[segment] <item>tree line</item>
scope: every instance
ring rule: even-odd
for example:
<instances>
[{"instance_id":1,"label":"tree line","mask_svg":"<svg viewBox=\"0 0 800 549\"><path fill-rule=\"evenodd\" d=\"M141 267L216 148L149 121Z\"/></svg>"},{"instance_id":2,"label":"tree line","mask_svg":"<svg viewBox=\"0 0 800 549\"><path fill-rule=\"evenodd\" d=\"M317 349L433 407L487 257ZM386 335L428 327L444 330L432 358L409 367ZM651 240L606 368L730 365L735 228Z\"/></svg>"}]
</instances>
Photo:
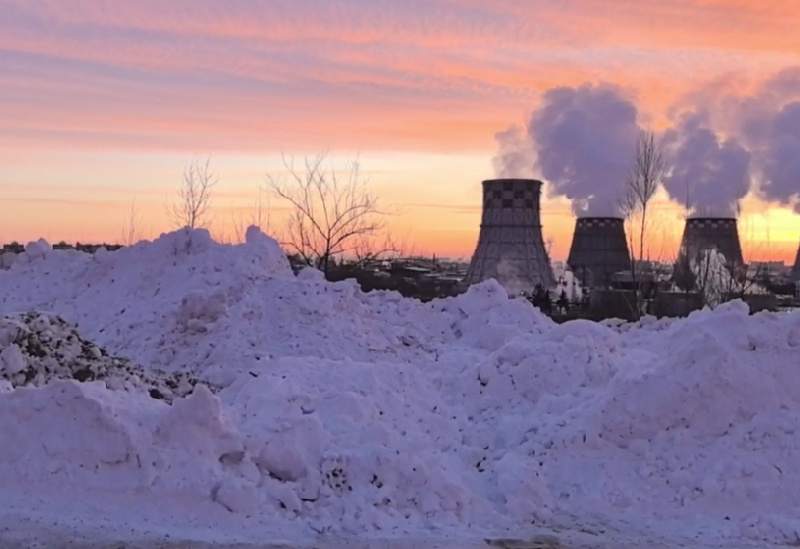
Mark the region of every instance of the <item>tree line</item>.
<instances>
[{"instance_id":1,"label":"tree line","mask_svg":"<svg viewBox=\"0 0 800 549\"><path fill-rule=\"evenodd\" d=\"M386 227L385 218L390 213L380 207L378 198L369 188L368 182L362 175L358 157L339 170L329 160L326 152L299 161L282 155L283 174L266 173L258 190L258 198L249 218L242 217L233 225L238 239L243 240L246 227L252 225L265 229L269 221L269 206L264 206L263 195L275 198L289 208L287 222L278 235L278 240L290 256L329 275L339 259L346 256L361 265L400 251L391 237L382 234ZM173 228L208 228L213 219L213 201L219 178L212 168L210 157L202 161L195 159L185 164L181 180L172 198L165 203L165 211ZM135 197L123 223L122 240L127 246L139 241L138 229L140 222Z\"/></svg>"},{"instance_id":2,"label":"tree line","mask_svg":"<svg viewBox=\"0 0 800 549\"><path fill-rule=\"evenodd\" d=\"M287 253L301 263L318 269L328 276L344 256L351 260L351 267L356 268L400 251L400 246L386 233L386 212L362 175L359 157L338 170L329 160L326 152L297 161L294 157L281 156L283 170L278 173L266 173L258 189L258 199L248 218L241 217L234 225L237 238L243 240L245 226L254 225L263 228L270 223L270 198L279 201L288 211L286 222L276 236ZM655 196L669 174L670 168L663 143L653 131L645 130L640 133L631 154L630 165L619 206L627 223L631 263L630 268L637 312L644 309L645 289L651 282L649 236L652 229L650 211ZM172 199L164 205L173 228L208 227L212 219L212 203L219 179L208 158L203 161L193 160L186 164L179 184ZM701 256L682 259L689 262L693 273L689 287L681 288L687 291L700 291L712 303L718 294L745 293L765 274L760 272L755 277L746 275L746 266L727 266L711 251L701 251ZM134 199L123 229L123 241L130 245L138 240L136 203ZM263 195L268 196L268 204L264 204Z\"/></svg>"}]
</instances>

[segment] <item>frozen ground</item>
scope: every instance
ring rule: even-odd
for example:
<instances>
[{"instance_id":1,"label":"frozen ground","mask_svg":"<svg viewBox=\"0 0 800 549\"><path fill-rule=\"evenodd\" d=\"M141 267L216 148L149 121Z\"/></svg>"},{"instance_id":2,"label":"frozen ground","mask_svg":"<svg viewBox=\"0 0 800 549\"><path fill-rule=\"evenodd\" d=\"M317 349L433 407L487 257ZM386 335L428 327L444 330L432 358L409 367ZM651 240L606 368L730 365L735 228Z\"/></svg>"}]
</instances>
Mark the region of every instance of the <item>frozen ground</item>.
<instances>
[{"instance_id":1,"label":"frozen ground","mask_svg":"<svg viewBox=\"0 0 800 549\"><path fill-rule=\"evenodd\" d=\"M579 321L557 326L522 300L511 300L491 281L457 298L422 304L388 293L362 294L353 283L327 283L309 269L295 278L275 241L252 229L244 246L221 246L200 230L177 232L112 253L53 252L45 242L32 243L9 271L0 273L0 517L0 542L28 547L36 535L43 546L85 547L112 540L153 547L162 543L285 544L294 547L381 546L413 547L485 545L482 540L554 534L568 547L786 547L800 538L800 375L800 313L749 315L740 301L678 321L646 320L636 325L595 324Z\"/></svg>"}]
</instances>

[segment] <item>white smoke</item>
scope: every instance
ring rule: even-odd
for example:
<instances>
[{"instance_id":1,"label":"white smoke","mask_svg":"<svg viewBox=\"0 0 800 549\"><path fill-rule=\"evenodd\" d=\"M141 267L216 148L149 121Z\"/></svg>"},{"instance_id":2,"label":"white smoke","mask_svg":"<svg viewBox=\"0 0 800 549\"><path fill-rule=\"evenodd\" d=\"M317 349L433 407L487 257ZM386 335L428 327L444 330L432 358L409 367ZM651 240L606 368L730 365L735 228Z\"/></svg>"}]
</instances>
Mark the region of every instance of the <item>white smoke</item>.
<instances>
[{"instance_id":1,"label":"white smoke","mask_svg":"<svg viewBox=\"0 0 800 549\"><path fill-rule=\"evenodd\" d=\"M751 187L750 166L750 153L734 138L722 138L712 126L708 114L701 111L683 113L676 125L666 132L665 138L670 162L674 168L663 184L670 197L693 215L729 217L737 217L739 203L748 193Z\"/></svg>"},{"instance_id":2,"label":"white smoke","mask_svg":"<svg viewBox=\"0 0 800 549\"><path fill-rule=\"evenodd\" d=\"M595 85L588 83L576 88L560 87L544 92L542 106L532 114L528 128L529 134L536 147L537 166L545 180L550 184L549 192L553 195L570 199L575 216L617 216L621 214L620 206L625 190L625 184L640 128L638 122L638 108L619 87L603 83Z\"/></svg>"},{"instance_id":3,"label":"white smoke","mask_svg":"<svg viewBox=\"0 0 800 549\"><path fill-rule=\"evenodd\" d=\"M701 249L690 258L689 265L694 281L695 288L701 295L703 299L703 304L713 308L717 306L724 301L726 292L730 291L732 283L732 277L725 256L716 248Z\"/></svg>"},{"instance_id":4,"label":"white smoke","mask_svg":"<svg viewBox=\"0 0 800 549\"><path fill-rule=\"evenodd\" d=\"M525 293L531 293L533 289L520 274L518 267L515 263L506 259L502 259L497 265L498 282L505 288L510 297L516 297Z\"/></svg>"},{"instance_id":5,"label":"white smoke","mask_svg":"<svg viewBox=\"0 0 800 549\"><path fill-rule=\"evenodd\" d=\"M535 154L532 142L521 127L513 125L507 129L495 134L495 138L498 144L498 151L492 161L496 178L534 178Z\"/></svg>"},{"instance_id":6,"label":"white smoke","mask_svg":"<svg viewBox=\"0 0 800 549\"><path fill-rule=\"evenodd\" d=\"M790 67L777 73L752 94L742 94L731 79L716 79L706 86L697 88L678 101L668 113L672 124L664 136L671 173L664 186L672 200L684 206L692 215L736 216L741 200L754 190L766 201L792 207L800 214L800 67ZM620 200L625 191L625 180L633 158L637 136L641 130L639 107L623 89L608 83L586 83L580 86L551 88L543 93L541 103L533 112L525 129L515 125L495 135L499 149L492 162L498 178L542 178L549 195L568 199L576 216L620 215Z\"/></svg>"}]
</instances>

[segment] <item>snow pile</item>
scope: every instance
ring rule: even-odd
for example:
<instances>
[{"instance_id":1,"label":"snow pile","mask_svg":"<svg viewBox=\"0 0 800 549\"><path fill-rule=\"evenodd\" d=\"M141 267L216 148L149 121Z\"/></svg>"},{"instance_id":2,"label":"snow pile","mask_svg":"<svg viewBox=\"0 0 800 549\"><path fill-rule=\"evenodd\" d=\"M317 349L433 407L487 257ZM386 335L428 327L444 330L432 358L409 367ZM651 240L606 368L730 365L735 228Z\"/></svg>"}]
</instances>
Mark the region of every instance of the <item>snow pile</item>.
<instances>
[{"instance_id":1,"label":"snow pile","mask_svg":"<svg viewBox=\"0 0 800 549\"><path fill-rule=\"evenodd\" d=\"M174 502L168 525L200 517L218 532L252 532L255 539L281 528L295 536L337 533L383 535L413 532L523 535L536 527L554 525L569 529L649 528L671 538L750 539L789 543L800 535L800 524L793 512L800 504L800 412L800 377L794 372L800 340L800 315L762 313L750 316L744 303L734 302L675 321L647 318L627 326L575 321L557 326L524 300L512 300L496 281L477 285L461 296L423 304L389 292L361 293L353 282L329 283L309 268L294 276L277 242L253 229L241 246L219 245L200 230L169 233L153 242L91 256L32 245L0 280L0 314L29 309L41 312L2 319L0 361L7 384L0 388L0 428L10 442L0 452L0 481L22 482L26 491L46 479L45 491L79 493L102 506L119 496ZM173 404L149 396L152 389L163 390Z\"/></svg>"},{"instance_id":2,"label":"snow pile","mask_svg":"<svg viewBox=\"0 0 800 549\"><path fill-rule=\"evenodd\" d=\"M792 542L800 533L800 523L786 511L798 504L800 477L793 465L800 456L800 413L800 382L795 369L800 315L759 314L750 318L746 304L739 301L724 304L716 310L699 312L659 333L652 332L652 348L658 351L639 363L630 363L613 378L592 413L596 421L587 420L601 440L639 458L634 463L636 473L626 484L661 491L666 499L663 511L671 508L724 520L736 534L759 538L776 536ZM780 523L779 533L773 530L776 523Z\"/></svg>"},{"instance_id":3,"label":"snow pile","mask_svg":"<svg viewBox=\"0 0 800 549\"><path fill-rule=\"evenodd\" d=\"M17 254L13 252L8 252L0 251L0 270L5 270L9 269L13 265L17 258Z\"/></svg>"},{"instance_id":4,"label":"snow pile","mask_svg":"<svg viewBox=\"0 0 800 549\"><path fill-rule=\"evenodd\" d=\"M502 462L477 465L484 450L471 436L469 421L460 410L444 402L438 392L415 367L383 364L315 362L288 358L277 361L250 379L243 378L219 394L242 419L240 426L255 460L265 474L264 481L278 500L279 507L306 519L318 531L342 528L355 533L367 529L390 530L399 524L409 527L478 525L489 516L516 515L525 524L549 517L551 497L537 471L539 466L524 456L509 453ZM269 414L247 416L246 410L270 410ZM513 486L513 492L503 495L504 488L495 482ZM378 376L375 367L386 370Z\"/></svg>"},{"instance_id":5,"label":"snow pile","mask_svg":"<svg viewBox=\"0 0 800 549\"><path fill-rule=\"evenodd\" d=\"M225 506L242 507L234 488L240 484L241 473L242 439L222 416L217 399L203 385L198 385L190 396L177 401L171 406L140 393L111 392L100 382L57 381L40 388L24 388L0 395L0 428L4 434L4 443L0 452L0 471L17 481L34 485L46 476L54 488L61 484L97 492L147 490L160 494L180 493L201 498L213 498Z\"/></svg>"},{"instance_id":6,"label":"snow pile","mask_svg":"<svg viewBox=\"0 0 800 549\"><path fill-rule=\"evenodd\" d=\"M297 356L337 359L412 361L428 356L438 345L466 339L478 346L495 346L500 339L551 324L549 320L523 304L509 301L503 288L493 282L452 303L419 305L391 292L361 293L355 281L328 283L308 268L295 278L284 253L275 241L257 231L249 231L247 242L239 247L215 244L204 229L168 233L155 241L112 252L90 255L72 251L50 250L36 260L22 260L3 276L0 311L38 310L53 311L78 324L86 339L99 342L112 352L135 358L137 362L168 371L189 371L217 382L230 382L236 374L258 367L272 357Z\"/></svg>"}]
</instances>

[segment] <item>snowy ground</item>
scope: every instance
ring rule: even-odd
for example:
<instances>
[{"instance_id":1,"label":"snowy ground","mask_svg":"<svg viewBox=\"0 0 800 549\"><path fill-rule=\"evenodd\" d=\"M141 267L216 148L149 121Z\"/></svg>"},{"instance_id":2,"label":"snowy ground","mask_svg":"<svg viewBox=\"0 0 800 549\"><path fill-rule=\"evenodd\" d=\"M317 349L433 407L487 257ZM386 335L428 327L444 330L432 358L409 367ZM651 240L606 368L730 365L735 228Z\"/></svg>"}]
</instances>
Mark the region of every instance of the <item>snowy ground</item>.
<instances>
[{"instance_id":1,"label":"snowy ground","mask_svg":"<svg viewBox=\"0 0 800 549\"><path fill-rule=\"evenodd\" d=\"M0 542L28 547L37 535L43 546L81 547L113 540L154 547L167 542L330 547L393 541L400 547L486 546L482 540L554 534L567 547L786 547L800 538L800 374L800 313L749 315L740 301L678 321L645 320L635 326L578 321L556 325L523 300L512 300L492 281L456 298L423 304L389 293L362 294L352 282L328 283L310 269L295 277L275 241L252 229L244 246L219 245L201 230L174 233L112 253L53 251L43 242L31 244L8 272L0 272L0 381Z\"/></svg>"}]
</instances>

